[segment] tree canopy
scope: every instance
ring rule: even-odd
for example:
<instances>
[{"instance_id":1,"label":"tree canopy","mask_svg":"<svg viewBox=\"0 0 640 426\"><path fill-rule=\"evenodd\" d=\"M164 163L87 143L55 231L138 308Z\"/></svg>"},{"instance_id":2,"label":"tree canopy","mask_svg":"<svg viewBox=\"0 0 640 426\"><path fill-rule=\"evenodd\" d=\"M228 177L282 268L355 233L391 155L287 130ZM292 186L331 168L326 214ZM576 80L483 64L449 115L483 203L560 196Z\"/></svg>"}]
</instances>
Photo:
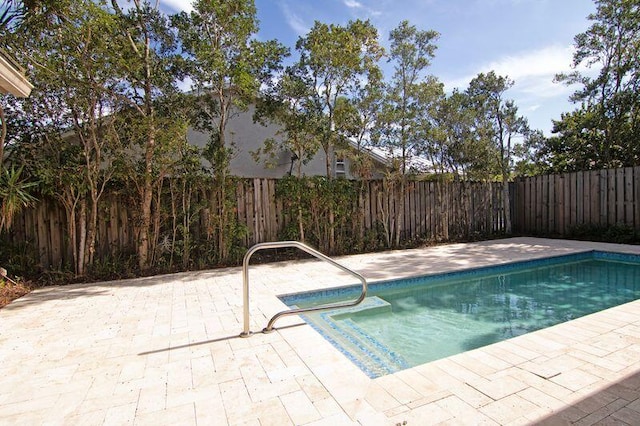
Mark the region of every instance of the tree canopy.
<instances>
[{"instance_id":1,"label":"tree canopy","mask_svg":"<svg viewBox=\"0 0 640 426\"><path fill-rule=\"evenodd\" d=\"M256 120L276 123L280 130L254 154L267 162L278 152L291 154L291 174L302 177L304 164L319 153L324 156L327 180L335 177L334 162L343 157L350 159L352 176L366 179L374 175L368 148L380 148L392 158L389 178L402 183L411 173L433 175L438 179L501 180L508 192L507 182L516 174L636 165L640 159L639 105L640 11L636 0L597 0L589 29L575 37L574 72L557 76L557 81L579 87L571 97L578 107L554 122L554 136L549 138L530 128L509 93L514 81L491 70L475 76L467 86L446 91L442 81L428 71L436 56L439 33L403 21L390 31L388 52L382 46L377 29L370 21L354 20L341 24L318 22L289 49L276 40L262 40L257 37L259 25L254 1L196 0L193 11L169 15L149 0L81 0L48 1L2 0L0 32L10 51L25 68L35 88L28 100L0 95L0 118L4 143L0 145L0 175L14 188L0 195L5 213L16 211L6 203L29 204L31 192L53 197L65 206L74 271L80 275L92 267L100 200L113 187L130 198L136 207L135 251L140 269L150 268L162 255L164 244L160 225L167 213L163 197L170 197L171 212L182 215L172 223L171 247L183 246L183 265L189 265L189 228L196 211L206 210L210 216L202 226L227 236L201 245L214 247L216 262L232 256L229 243L241 233L226 195L234 188L227 169L236 141L226 126L235 116L256 104ZM222 190L220 198L207 200L196 197L195 176ZM188 145L188 128L207 132L211 140L202 151ZM421 170L412 167L414 157L429 165ZM12 223L2 215L3 228ZM384 60L392 71L385 76Z\"/></svg>"},{"instance_id":2,"label":"tree canopy","mask_svg":"<svg viewBox=\"0 0 640 426\"><path fill-rule=\"evenodd\" d=\"M557 76L558 81L580 87L571 95L571 100L578 105L576 110L562 114L561 118L554 122L553 135L541 148L539 158L545 158L550 171L569 171L637 165L640 159L640 4L633 0L595 0L597 11L587 18L593 23L586 31L575 36L574 43L575 50L573 60L574 72ZM586 67L586 71L577 71L578 66Z\"/></svg>"}]
</instances>

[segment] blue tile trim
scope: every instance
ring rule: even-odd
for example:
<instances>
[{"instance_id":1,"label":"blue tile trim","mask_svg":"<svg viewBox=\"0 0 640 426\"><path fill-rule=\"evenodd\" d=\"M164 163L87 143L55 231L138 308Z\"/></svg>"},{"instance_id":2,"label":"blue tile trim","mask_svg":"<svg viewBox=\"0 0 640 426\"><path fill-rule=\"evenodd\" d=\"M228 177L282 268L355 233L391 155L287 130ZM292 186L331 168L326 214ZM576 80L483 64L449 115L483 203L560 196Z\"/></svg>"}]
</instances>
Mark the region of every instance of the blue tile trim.
<instances>
[{"instance_id":1,"label":"blue tile trim","mask_svg":"<svg viewBox=\"0 0 640 426\"><path fill-rule=\"evenodd\" d=\"M386 368L395 372L410 367L403 357L364 331L351 319L347 319L342 322L351 329L356 335L370 343L377 350L384 354L385 357L389 360L391 364L385 363Z\"/></svg>"},{"instance_id":2,"label":"blue tile trim","mask_svg":"<svg viewBox=\"0 0 640 426\"><path fill-rule=\"evenodd\" d=\"M328 341L343 354L370 378L375 378L381 375L390 373L391 371L387 369L385 363L378 357L369 351L356 339L346 333L332 321L326 321L326 322L333 332L343 337L356 346L356 348L366 355L385 371L383 374L378 373L365 364L349 350L332 337L332 336L305 315L300 316L317 332Z\"/></svg>"},{"instance_id":3,"label":"blue tile trim","mask_svg":"<svg viewBox=\"0 0 640 426\"><path fill-rule=\"evenodd\" d=\"M640 256L606 252L586 251L582 252L531 260L511 262L499 265L493 265L413 277L374 282L369 284L370 291L392 288L400 288L409 287L417 284L428 285L440 280L457 279L503 273L517 269L529 267L548 266L566 262L587 260L596 258L594 252L607 256L618 258L640 263ZM289 306L316 299L357 297L361 292L359 284L311 291L279 295L280 300Z\"/></svg>"}]
</instances>

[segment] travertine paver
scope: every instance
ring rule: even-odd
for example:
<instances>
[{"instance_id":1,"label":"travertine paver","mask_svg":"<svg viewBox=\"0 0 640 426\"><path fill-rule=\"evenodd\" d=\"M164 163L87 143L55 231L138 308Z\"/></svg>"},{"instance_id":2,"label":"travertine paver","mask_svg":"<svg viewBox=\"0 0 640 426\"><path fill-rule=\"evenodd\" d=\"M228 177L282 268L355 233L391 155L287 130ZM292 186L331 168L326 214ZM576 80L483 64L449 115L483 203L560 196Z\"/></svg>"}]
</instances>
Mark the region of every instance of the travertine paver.
<instances>
[{"instance_id":1,"label":"travertine paver","mask_svg":"<svg viewBox=\"0 0 640 426\"><path fill-rule=\"evenodd\" d=\"M37 290L0 310L0 424L102 425L106 424L167 425L335 425L516 424L640 424L640 300L550 328L372 380L297 317L283 319L276 332L242 339L237 336L242 329L242 284L240 267L215 270ZM640 247L529 238L509 239L344 257L338 260L374 281L597 249L640 254ZM274 313L285 308L275 295L349 284L352 278L315 260L251 266L251 330L261 330Z\"/></svg>"}]
</instances>

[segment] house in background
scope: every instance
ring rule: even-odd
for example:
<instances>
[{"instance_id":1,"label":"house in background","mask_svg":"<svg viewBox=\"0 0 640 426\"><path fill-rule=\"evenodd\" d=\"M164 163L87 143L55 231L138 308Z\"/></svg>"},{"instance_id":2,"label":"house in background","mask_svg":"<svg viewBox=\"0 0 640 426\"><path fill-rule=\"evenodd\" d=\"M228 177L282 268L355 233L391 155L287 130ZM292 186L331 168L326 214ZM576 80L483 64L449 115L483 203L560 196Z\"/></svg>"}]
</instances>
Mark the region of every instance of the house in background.
<instances>
[{"instance_id":1,"label":"house in background","mask_svg":"<svg viewBox=\"0 0 640 426\"><path fill-rule=\"evenodd\" d=\"M272 138L276 140L283 138L277 134L281 127L274 123L264 125L254 122L253 118L255 107L251 106L247 111L241 112L228 120L226 140L234 144L234 152L230 164L230 175L247 178L281 178L296 172L298 158L289 150L283 149L275 153L275 158L269 160L269 165L262 159L256 160L252 154L262 148L266 140ZM302 174L306 176L326 176L325 153L321 148L309 162L301 166ZM334 152L331 156L333 177L343 177L349 179L357 179L350 172L350 160ZM370 156L374 165L373 178L380 178L391 163L383 156L369 150L362 150ZM189 143L203 149L209 140L208 134L189 128L187 135L187 139ZM356 144L350 143L350 149L356 149Z\"/></svg>"},{"instance_id":2,"label":"house in background","mask_svg":"<svg viewBox=\"0 0 640 426\"><path fill-rule=\"evenodd\" d=\"M0 48L0 93L6 94L9 93L17 97L28 97L33 87L26 78L24 71L7 52Z\"/></svg>"}]
</instances>

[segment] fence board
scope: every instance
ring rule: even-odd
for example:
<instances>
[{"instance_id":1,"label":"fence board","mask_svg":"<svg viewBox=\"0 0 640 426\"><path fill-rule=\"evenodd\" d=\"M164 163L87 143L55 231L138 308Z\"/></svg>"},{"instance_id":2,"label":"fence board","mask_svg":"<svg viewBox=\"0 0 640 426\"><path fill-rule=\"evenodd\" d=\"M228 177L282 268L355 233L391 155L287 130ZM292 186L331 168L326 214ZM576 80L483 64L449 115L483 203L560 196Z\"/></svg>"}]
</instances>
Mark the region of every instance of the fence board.
<instances>
[{"instance_id":1,"label":"fence board","mask_svg":"<svg viewBox=\"0 0 640 426\"><path fill-rule=\"evenodd\" d=\"M565 187L565 175L557 175L555 180L556 182L556 198L557 200L555 210L556 210L557 224L557 229L559 234L563 234L565 231L565 217L564 213L565 199L564 191Z\"/></svg>"},{"instance_id":2,"label":"fence board","mask_svg":"<svg viewBox=\"0 0 640 426\"><path fill-rule=\"evenodd\" d=\"M578 171L575 175L575 191L573 197L575 199L576 217L574 224L584 223L584 174L582 171Z\"/></svg>"},{"instance_id":3,"label":"fence board","mask_svg":"<svg viewBox=\"0 0 640 426\"><path fill-rule=\"evenodd\" d=\"M607 176L608 208L608 224L616 224L616 192L615 188L616 182L616 174L615 170L609 170Z\"/></svg>"},{"instance_id":4,"label":"fence board","mask_svg":"<svg viewBox=\"0 0 640 426\"><path fill-rule=\"evenodd\" d=\"M582 190L580 191L582 195L583 215L582 223L592 223L591 216L591 190L590 192L591 184L591 173L588 171L583 172L583 177Z\"/></svg>"},{"instance_id":5,"label":"fence board","mask_svg":"<svg viewBox=\"0 0 640 426\"><path fill-rule=\"evenodd\" d=\"M268 208L269 215L268 218L269 226L268 241L278 241L278 216L276 210L277 207L275 195L275 180L267 180L267 189L266 198L267 196L266 204Z\"/></svg>"},{"instance_id":6,"label":"fence board","mask_svg":"<svg viewBox=\"0 0 640 426\"><path fill-rule=\"evenodd\" d=\"M633 226L634 225L633 216L633 206L634 202L633 197L633 170L630 166L624 169L624 223L628 225Z\"/></svg>"},{"instance_id":7,"label":"fence board","mask_svg":"<svg viewBox=\"0 0 640 426\"><path fill-rule=\"evenodd\" d=\"M600 186L599 190L600 202L600 219L599 223L602 225L606 225L608 222L608 214L607 216L608 208L608 170L600 170Z\"/></svg>"},{"instance_id":8,"label":"fence board","mask_svg":"<svg viewBox=\"0 0 640 426\"><path fill-rule=\"evenodd\" d=\"M563 207L564 225L565 233L573 225L571 221L571 179L570 174L565 174L563 181L563 195L564 203Z\"/></svg>"},{"instance_id":9,"label":"fence board","mask_svg":"<svg viewBox=\"0 0 640 426\"><path fill-rule=\"evenodd\" d=\"M579 201L582 201L578 199L577 188L577 173L570 173L570 197L569 201L570 209L570 215L571 217L570 222L572 227L578 223L577 219L578 217L578 207Z\"/></svg>"},{"instance_id":10,"label":"fence board","mask_svg":"<svg viewBox=\"0 0 640 426\"><path fill-rule=\"evenodd\" d=\"M519 232L527 234L548 233L565 234L577 225L590 224L612 225L618 223L640 228L640 167L628 167L619 169L610 169L569 173L554 175L522 178L513 185L514 193L512 198Z\"/></svg>"},{"instance_id":11,"label":"fence board","mask_svg":"<svg viewBox=\"0 0 640 426\"><path fill-rule=\"evenodd\" d=\"M594 224L598 224L600 221L600 175L599 171L589 171L590 179L590 184L588 189L590 200L590 214L589 223Z\"/></svg>"},{"instance_id":12,"label":"fence board","mask_svg":"<svg viewBox=\"0 0 640 426\"><path fill-rule=\"evenodd\" d=\"M548 224L547 233L553 234L557 234L556 223L555 196L555 175L551 175L547 177L548 179L547 185L548 191L548 199L546 207L547 211Z\"/></svg>"},{"instance_id":13,"label":"fence board","mask_svg":"<svg viewBox=\"0 0 640 426\"><path fill-rule=\"evenodd\" d=\"M541 220L541 231L546 234L550 233L549 232L549 176L545 175L541 176L542 184L542 197Z\"/></svg>"},{"instance_id":14,"label":"fence board","mask_svg":"<svg viewBox=\"0 0 640 426\"><path fill-rule=\"evenodd\" d=\"M616 196L616 214L615 223L624 223L624 215L625 211L624 206L624 170L625 169L621 168L616 170L616 177L615 188L614 188Z\"/></svg>"},{"instance_id":15,"label":"fence board","mask_svg":"<svg viewBox=\"0 0 640 426\"><path fill-rule=\"evenodd\" d=\"M640 165L633 168L634 177L633 175L634 189L634 226L636 229L640 227L640 169Z\"/></svg>"}]
</instances>

